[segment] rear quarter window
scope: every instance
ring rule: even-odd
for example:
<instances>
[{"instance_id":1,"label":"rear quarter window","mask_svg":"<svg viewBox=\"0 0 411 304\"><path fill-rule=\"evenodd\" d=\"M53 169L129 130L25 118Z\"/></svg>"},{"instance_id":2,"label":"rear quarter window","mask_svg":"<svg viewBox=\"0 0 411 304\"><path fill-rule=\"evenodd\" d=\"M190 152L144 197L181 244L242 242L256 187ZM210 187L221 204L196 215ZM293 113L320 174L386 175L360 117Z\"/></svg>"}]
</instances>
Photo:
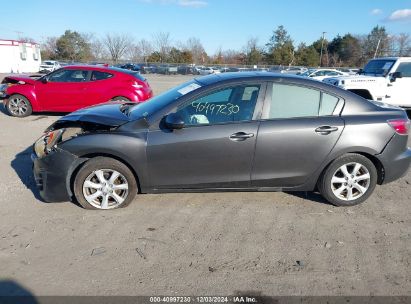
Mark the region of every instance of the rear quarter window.
<instances>
[{"instance_id":1,"label":"rear quarter window","mask_svg":"<svg viewBox=\"0 0 411 304\"><path fill-rule=\"evenodd\" d=\"M326 116L333 115L333 113L338 103L339 99L339 98L336 97L328 94L327 93L323 93L322 96L321 105L320 109L319 116Z\"/></svg>"}]
</instances>

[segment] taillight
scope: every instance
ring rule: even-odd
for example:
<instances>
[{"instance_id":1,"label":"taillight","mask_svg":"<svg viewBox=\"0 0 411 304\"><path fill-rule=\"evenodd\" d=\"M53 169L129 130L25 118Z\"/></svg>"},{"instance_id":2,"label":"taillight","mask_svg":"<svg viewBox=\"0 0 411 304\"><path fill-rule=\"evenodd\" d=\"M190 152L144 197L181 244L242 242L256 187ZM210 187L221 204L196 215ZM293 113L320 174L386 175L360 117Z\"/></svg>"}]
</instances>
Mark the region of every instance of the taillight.
<instances>
[{"instance_id":1,"label":"taillight","mask_svg":"<svg viewBox=\"0 0 411 304\"><path fill-rule=\"evenodd\" d=\"M388 120L387 122L396 132L397 133L401 135L407 135L409 131L410 127L410 120L406 119L391 119L393 120Z\"/></svg>"}]
</instances>

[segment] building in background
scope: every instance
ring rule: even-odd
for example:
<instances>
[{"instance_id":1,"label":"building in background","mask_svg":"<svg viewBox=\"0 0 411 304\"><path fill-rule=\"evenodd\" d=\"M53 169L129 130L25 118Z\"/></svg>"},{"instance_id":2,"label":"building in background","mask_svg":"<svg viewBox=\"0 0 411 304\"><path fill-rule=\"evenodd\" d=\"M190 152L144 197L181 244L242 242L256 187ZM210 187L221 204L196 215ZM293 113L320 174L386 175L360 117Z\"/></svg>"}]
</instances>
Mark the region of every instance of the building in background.
<instances>
[{"instance_id":1,"label":"building in background","mask_svg":"<svg viewBox=\"0 0 411 304\"><path fill-rule=\"evenodd\" d=\"M38 72L41 62L40 45L36 43L30 43L21 41L13 40L4 40L0 39L0 73L27 73Z\"/></svg>"}]
</instances>

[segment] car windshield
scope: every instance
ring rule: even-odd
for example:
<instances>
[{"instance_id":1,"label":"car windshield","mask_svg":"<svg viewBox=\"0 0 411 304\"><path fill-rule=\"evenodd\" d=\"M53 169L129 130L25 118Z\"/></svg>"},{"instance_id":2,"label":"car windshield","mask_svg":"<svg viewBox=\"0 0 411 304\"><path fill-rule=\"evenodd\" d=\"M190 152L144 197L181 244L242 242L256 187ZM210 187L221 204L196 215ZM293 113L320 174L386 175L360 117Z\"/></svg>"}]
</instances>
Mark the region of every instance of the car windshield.
<instances>
[{"instance_id":1,"label":"car windshield","mask_svg":"<svg viewBox=\"0 0 411 304\"><path fill-rule=\"evenodd\" d=\"M189 93L201 87L199 83L194 80L192 80L181 85L171 89L159 95L154 97L147 101L135 105L130 108L128 112L129 116L134 120L151 115L155 113L168 105L173 102L180 97Z\"/></svg>"},{"instance_id":2,"label":"car windshield","mask_svg":"<svg viewBox=\"0 0 411 304\"><path fill-rule=\"evenodd\" d=\"M364 68L361 74L367 75L382 76L386 76L395 62L395 60L370 60Z\"/></svg>"},{"instance_id":3,"label":"car windshield","mask_svg":"<svg viewBox=\"0 0 411 304\"><path fill-rule=\"evenodd\" d=\"M45 61L44 60L43 65L53 65L54 63L49 61Z\"/></svg>"}]
</instances>

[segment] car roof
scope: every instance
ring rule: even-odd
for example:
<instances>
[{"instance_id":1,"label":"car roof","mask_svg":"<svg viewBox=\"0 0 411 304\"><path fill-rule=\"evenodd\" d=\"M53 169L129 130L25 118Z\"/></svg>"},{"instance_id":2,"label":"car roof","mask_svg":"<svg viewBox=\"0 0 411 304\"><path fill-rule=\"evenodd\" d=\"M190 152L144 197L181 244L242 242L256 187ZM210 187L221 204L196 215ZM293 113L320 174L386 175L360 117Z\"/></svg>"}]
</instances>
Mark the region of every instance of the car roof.
<instances>
[{"instance_id":1,"label":"car roof","mask_svg":"<svg viewBox=\"0 0 411 304\"><path fill-rule=\"evenodd\" d=\"M106 72L110 73L114 72L128 74L136 73L128 70L115 67L108 67L96 65L70 65L68 66L63 67L63 69L75 69L92 70Z\"/></svg>"},{"instance_id":2,"label":"car roof","mask_svg":"<svg viewBox=\"0 0 411 304\"><path fill-rule=\"evenodd\" d=\"M274 81L279 83L283 82L312 87L329 92L335 94L344 98L348 98L354 94L350 92L333 85L309 78L305 77L301 77L296 75L279 73L267 72L257 72L251 71L249 72L230 72L217 74L213 74L195 78L197 82L205 86L208 85L212 85L219 82L224 83L222 82L249 81Z\"/></svg>"}]
</instances>

